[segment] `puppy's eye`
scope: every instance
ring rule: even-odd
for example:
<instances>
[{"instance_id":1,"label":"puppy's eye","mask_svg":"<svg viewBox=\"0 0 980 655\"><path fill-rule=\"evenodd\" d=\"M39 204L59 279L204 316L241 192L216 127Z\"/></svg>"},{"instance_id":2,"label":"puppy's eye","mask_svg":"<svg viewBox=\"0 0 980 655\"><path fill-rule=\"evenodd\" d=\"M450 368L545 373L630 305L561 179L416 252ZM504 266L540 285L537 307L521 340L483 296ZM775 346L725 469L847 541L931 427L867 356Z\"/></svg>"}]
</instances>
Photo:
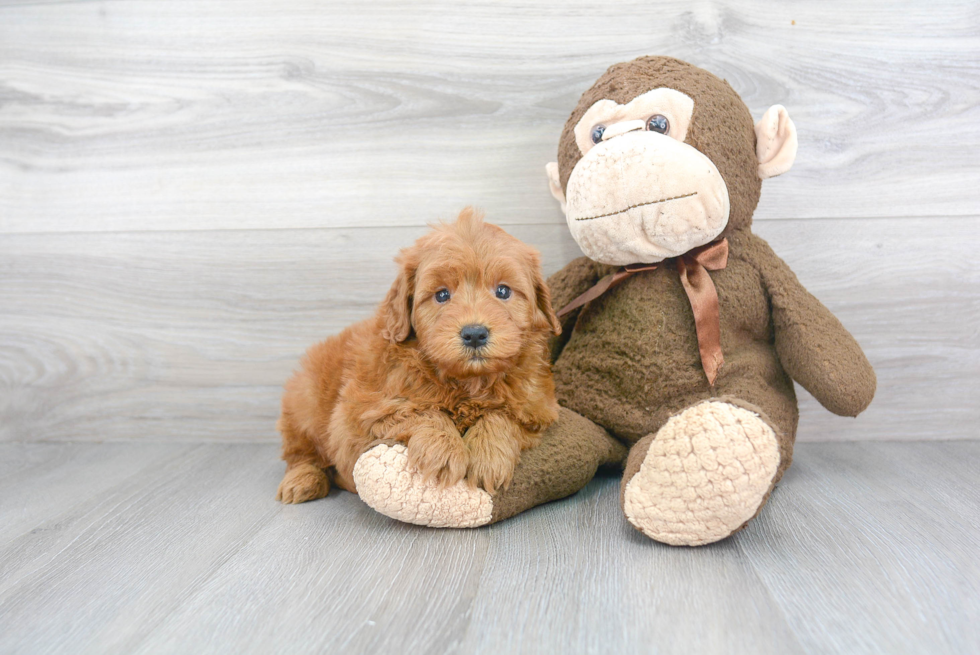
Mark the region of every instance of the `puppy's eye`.
<instances>
[{"instance_id":1,"label":"puppy's eye","mask_svg":"<svg viewBox=\"0 0 980 655\"><path fill-rule=\"evenodd\" d=\"M605 126L599 124L594 126L591 133L591 139L594 144L598 144L602 139L605 130Z\"/></svg>"},{"instance_id":2,"label":"puppy's eye","mask_svg":"<svg viewBox=\"0 0 980 655\"><path fill-rule=\"evenodd\" d=\"M659 133L666 135L669 131L669 122L667 118L659 113L649 118L646 125L646 130Z\"/></svg>"},{"instance_id":3,"label":"puppy's eye","mask_svg":"<svg viewBox=\"0 0 980 655\"><path fill-rule=\"evenodd\" d=\"M506 300L510 298L512 294L512 290L506 285L501 284L496 287L495 294L497 298L502 300Z\"/></svg>"},{"instance_id":4,"label":"puppy's eye","mask_svg":"<svg viewBox=\"0 0 980 655\"><path fill-rule=\"evenodd\" d=\"M437 303L442 304L447 303L450 299L451 295L448 289L440 289L434 294L434 298Z\"/></svg>"}]
</instances>

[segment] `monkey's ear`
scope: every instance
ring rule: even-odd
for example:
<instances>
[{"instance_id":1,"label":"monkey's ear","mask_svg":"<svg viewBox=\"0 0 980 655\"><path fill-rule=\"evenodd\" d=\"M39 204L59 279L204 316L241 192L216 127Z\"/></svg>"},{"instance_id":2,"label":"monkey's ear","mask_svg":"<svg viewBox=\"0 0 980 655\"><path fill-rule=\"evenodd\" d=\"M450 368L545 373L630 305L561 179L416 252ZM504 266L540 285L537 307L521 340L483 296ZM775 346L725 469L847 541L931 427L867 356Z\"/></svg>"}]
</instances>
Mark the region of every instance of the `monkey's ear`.
<instances>
[{"instance_id":1,"label":"monkey's ear","mask_svg":"<svg viewBox=\"0 0 980 655\"><path fill-rule=\"evenodd\" d=\"M756 152L759 163L758 174L761 179L765 179L785 173L791 168L797 154L798 144L796 128L786 109L780 105L775 105L769 108L760 121L755 125L756 141Z\"/></svg>"},{"instance_id":2,"label":"monkey's ear","mask_svg":"<svg viewBox=\"0 0 980 655\"><path fill-rule=\"evenodd\" d=\"M551 162L546 165L546 171L549 181L550 190L552 194L559 202L563 213L566 213L566 203L565 196L560 183L559 167L557 162Z\"/></svg>"},{"instance_id":3,"label":"monkey's ear","mask_svg":"<svg viewBox=\"0 0 980 655\"><path fill-rule=\"evenodd\" d=\"M405 341L410 335L412 327L411 320L414 280L414 267L410 267L400 256L401 270L380 307L380 312L383 318L382 337L394 344Z\"/></svg>"}]
</instances>

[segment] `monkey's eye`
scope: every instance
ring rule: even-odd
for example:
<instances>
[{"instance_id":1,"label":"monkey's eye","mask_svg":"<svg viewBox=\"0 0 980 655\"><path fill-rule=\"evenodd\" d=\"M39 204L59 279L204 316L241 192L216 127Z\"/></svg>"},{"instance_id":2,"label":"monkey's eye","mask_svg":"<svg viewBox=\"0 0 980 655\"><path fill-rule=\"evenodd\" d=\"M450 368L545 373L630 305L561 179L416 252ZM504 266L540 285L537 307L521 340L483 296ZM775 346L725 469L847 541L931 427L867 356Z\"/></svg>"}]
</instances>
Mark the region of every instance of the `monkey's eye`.
<instances>
[{"instance_id":1,"label":"monkey's eye","mask_svg":"<svg viewBox=\"0 0 980 655\"><path fill-rule=\"evenodd\" d=\"M646 125L646 129L649 131L665 134L669 133L669 121L664 115L656 114L649 118Z\"/></svg>"},{"instance_id":2,"label":"monkey's eye","mask_svg":"<svg viewBox=\"0 0 980 655\"><path fill-rule=\"evenodd\" d=\"M594 126L591 133L591 139L594 144L598 144L601 140L606 128L603 125L599 124Z\"/></svg>"},{"instance_id":3,"label":"monkey's eye","mask_svg":"<svg viewBox=\"0 0 980 655\"><path fill-rule=\"evenodd\" d=\"M443 288L439 290L434 294L434 298L437 303L442 304L447 303L450 299L451 295L448 289Z\"/></svg>"},{"instance_id":4,"label":"monkey's eye","mask_svg":"<svg viewBox=\"0 0 980 655\"><path fill-rule=\"evenodd\" d=\"M501 284L496 287L495 294L497 298L502 300L506 300L510 298L512 294L512 290L506 285Z\"/></svg>"}]
</instances>

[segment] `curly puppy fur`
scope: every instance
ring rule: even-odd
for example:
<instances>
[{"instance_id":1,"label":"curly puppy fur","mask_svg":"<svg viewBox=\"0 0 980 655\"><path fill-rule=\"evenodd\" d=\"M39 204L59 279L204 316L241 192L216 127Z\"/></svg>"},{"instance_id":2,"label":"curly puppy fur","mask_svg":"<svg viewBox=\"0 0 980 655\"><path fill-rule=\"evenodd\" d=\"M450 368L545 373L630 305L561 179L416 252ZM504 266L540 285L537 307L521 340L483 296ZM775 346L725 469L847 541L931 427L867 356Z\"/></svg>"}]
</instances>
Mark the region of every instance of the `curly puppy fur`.
<instances>
[{"instance_id":1,"label":"curly puppy fur","mask_svg":"<svg viewBox=\"0 0 980 655\"><path fill-rule=\"evenodd\" d=\"M359 456L376 440L395 440L407 443L410 461L427 477L449 486L463 479L492 493L510 482L521 451L538 443L539 433L557 419L558 411L549 365L548 338L561 331L541 272L539 254L495 225L485 223L472 209L465 209L454 224L440 224L397 257L400 273L375 315L308 349L299 371L287 382L279 423L287 469L276 498L288 504L326 496L332 483L356 494L352 471ZM464 339L463 327L485 326L486 343L478 347Z\"/></svg>"}]
</instances>

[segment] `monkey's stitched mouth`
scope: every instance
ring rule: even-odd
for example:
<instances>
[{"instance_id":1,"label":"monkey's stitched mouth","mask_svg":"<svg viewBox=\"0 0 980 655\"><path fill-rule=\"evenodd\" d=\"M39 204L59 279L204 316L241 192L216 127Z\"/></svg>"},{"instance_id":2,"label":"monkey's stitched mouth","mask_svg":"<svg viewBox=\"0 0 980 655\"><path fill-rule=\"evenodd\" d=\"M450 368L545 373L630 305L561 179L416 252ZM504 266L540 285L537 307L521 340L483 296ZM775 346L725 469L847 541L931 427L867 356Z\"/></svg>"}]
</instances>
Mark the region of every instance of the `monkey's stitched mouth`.
<instances>
[{"instance_id":1,"label":"monkey's stitched mouth","mask_svg":"<svg viewBox=\"0 0 980 655\"><path fill-rule=\"evenodd\" d=\"M589 217L575 218L576 221L582 221L591 220L608 217L627 212L635 208L668 202L674 200L695 196L699 192L694 192L686 194L637 204L616 211Z\"/></svg>"}]
</instances>

